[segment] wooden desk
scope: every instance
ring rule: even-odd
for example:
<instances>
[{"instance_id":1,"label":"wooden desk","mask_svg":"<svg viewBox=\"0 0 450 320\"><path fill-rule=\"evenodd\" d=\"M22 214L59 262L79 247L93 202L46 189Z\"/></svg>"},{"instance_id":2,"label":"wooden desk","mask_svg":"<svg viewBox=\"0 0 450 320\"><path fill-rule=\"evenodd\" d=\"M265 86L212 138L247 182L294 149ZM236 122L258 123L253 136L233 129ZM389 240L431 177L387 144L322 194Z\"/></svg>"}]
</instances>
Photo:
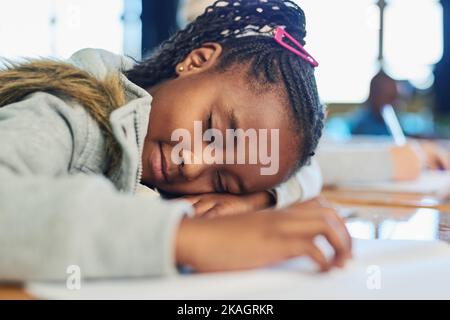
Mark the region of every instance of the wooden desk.
<instances>
[{"instance_id":1,"label":"wooden desk","mask_svg":"<svg viewBox=\"0 0 450 320\"><path fill-rule=\"evenodd\" d=\"M30 300L34 298L31 295L27 294L25 290L19 286L0 286L0 300Z\"/></svg>"},{"instance_id":2,"label":"wooden desk","mask_svg":"<svg viewBox=\"0 0 450 320\"><path fill-rule=\"evenodd\" d=\"M373 206L395 208L428 208L450 213L450 200L442 200L433 197L420 194L393 193L372 191L358 191L354 190L350 191L334 189L325 189L322 194L325 198L334 203L346 206Z\"/></svg>"},{"instance_id":3,"label":"wooden desk","mask_svg":"<svg viewBox=\"0 0 450 320\"><path fill-rule=\"evenodd\" d=\"M412 206L372 206L367 203L363 205L346 205L345 207L354 210L354 214L347 219L347 225L353 237L367 239L386 239L419 240L432 240L437 239L450 242L450 214L450 210L442 211L431 208L419 208ZM22 288L9 286L5 287L0 286L0 299L33 299ZM332 196L328 199L333 202Z\"/></svg>"}]
</instances>

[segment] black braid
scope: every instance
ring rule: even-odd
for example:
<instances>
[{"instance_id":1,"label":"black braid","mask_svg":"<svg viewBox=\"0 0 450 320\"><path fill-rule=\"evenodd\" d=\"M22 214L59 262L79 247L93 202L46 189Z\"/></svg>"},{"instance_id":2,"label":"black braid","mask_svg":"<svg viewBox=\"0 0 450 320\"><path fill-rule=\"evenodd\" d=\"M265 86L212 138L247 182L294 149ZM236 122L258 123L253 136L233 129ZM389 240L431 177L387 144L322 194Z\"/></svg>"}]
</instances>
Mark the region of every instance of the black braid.
<instances>
[{"instance_id":1,"label":"black braid","mask_svg":"<svg viewBox=\"0 0 450 320\"><path fill-rule=\"evenodd\" d=\"M144 88L148 88L157 84L164 80L176 77L176 66L186 58L191 51L202 46L205 42L216 42L222 44L223 52L218 67L222 70L227 70L233 65L246 63L250 64L250 74L258 84L267 85L283 85L286 92L292 109L293 119L302 142L302 150L298 162L298 167L305 165L314 153L321 135L323 127L324 111L319 101L313 67L307 62L276 43L272 37L267 37L266 32L280 26L284 26L286 30L303 45L305 44L306 28L305 15L301 8L293 2L288 0L233 0L231 1L217 1L206 9L204 13L182 30L178 32L160 46L149 58L138 64L132 69L126 72L127 77L133 82ZM249 29L255 34L248 36Z\"/></svg>"}]
</instances>

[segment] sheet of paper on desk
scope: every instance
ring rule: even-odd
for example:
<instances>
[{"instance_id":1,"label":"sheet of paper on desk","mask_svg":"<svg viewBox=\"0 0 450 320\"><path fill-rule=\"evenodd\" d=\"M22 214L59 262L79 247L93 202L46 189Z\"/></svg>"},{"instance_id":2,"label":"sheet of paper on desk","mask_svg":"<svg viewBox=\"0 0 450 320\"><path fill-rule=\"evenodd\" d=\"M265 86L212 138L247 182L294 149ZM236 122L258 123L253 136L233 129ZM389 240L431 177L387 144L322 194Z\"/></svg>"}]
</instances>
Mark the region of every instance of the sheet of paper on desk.
<instances>
[{"instance_id":1,"label":"sheet of paper on desk","mask_svg":"<svg viewBox=\"0 0 450 320\"><path fill-rule=\"evenodd\" d=\"M361 182L339 184L337 187L338 189L367 191L390 192L411 193L435 196L441 199L450 196L450 172L442 171L425 171L416 181L394 182L365 183Z\"/></svg>"},{"instance_id":2,"label":"sheet of paper on desk","mask_svg":"<svg viewBox=\"0 0 450 320\"><path fill-rule=\"evenodd\" d=\"M354 247L355 260L341 270L335 270L328 273L316 273L309 259L299 258L273 268L254 271L201 275L186 275L165 279L152 279L120 280L105 282L81 282L81 289L73 291L66 289L65 283L32 283L27 286L28 292L37 297L51 299L261 299L450 299L450 245L442 242L379 240L355 240Z\"/></svg>"}]
</instances>

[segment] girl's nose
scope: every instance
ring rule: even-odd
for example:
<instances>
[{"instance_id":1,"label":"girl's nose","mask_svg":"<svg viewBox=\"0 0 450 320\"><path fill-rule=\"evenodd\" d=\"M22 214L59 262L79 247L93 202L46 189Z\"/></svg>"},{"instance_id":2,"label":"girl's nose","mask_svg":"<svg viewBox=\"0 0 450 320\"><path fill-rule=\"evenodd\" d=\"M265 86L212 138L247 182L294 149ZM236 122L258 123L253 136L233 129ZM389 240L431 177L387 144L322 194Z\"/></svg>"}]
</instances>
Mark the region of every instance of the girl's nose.
<instances>
[{"instance_id":1,"label":"girl's nose","mask_svg":"<svg viewBox=\"0 0 450 320\"><path fill-rule=\"evenodd\" d=\"M196 154L190 150L184 149L182 152L182 157L183 161L179 166L180 174L188 181L192 181L196 179L203 174L207 167L212 166L205 163L201 154Z\"/></svg>"}]
</instances>

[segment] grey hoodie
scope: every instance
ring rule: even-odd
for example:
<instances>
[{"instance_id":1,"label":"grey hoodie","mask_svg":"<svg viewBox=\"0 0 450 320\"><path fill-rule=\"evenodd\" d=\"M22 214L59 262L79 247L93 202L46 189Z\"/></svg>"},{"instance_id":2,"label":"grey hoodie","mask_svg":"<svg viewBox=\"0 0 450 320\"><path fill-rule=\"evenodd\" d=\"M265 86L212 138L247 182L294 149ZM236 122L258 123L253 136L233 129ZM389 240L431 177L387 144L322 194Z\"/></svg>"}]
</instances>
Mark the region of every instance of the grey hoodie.
<instances>
[{"instance_id":1,"label":"grey hoodie","mask_svg":"<svg viewBox=\"0 0 450 320\"><path fill-rule=\"evenodd\" d=\"M145 91L124 78L127 100L127 104L113 112L110 119L115 137L120 144L124 154L119 173L111 181L101 176L105 165L104 139L96 122L83 107L46 93L36 93L17 103L0 108L0 280L65 279L67 268L71 265L79 266L83 278L115 277L163 276L176 272L174 260L174 242L179 220L193 210L187 202L167 202L157 198L133 195L140 179L140 156L147 129L152 97ZM109 72L132 64L131 60L100 50L85 49L72 56L71 62L101 78Z\"/></svg>"}]
</instances>

